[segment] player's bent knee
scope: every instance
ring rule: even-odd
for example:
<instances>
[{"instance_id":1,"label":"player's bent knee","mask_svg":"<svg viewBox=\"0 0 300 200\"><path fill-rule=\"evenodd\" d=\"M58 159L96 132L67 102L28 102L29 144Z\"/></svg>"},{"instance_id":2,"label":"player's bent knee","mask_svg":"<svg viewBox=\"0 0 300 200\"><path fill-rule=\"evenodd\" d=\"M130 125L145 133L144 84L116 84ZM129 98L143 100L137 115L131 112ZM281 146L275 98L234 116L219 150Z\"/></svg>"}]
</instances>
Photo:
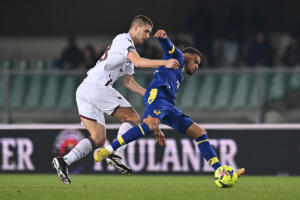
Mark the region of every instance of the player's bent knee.
<instances>
[{"instance_id":1,"label":"player's bent knee","mask_svg":"<svg viewBox=\"0 0 300 200\"><path fill-rule=\"evenodd\" d=\"M206 130L203 128L199 126L198 125L198 129L196 133L196 137L199 137L205 134L207 134Z\"/></svg>"},{"instance_id":2,"label":"player's bent knee","mask_svg":"<svg viewBox=\"0 0 300 200\"><path fill-rule=\"evenodd\" d=\"M100 136L92 137L91 135L91 137L94 141L97 148L100 147L102 147L105 143L105 138L106 140L105 136L103 137L104 136Z\"/></svg>"},{"instance_id":3,"label":"player's bent knee","mask_svg":"<svg viewBox=\"0 0 300 200\"><path fill-rule=\"evenodd\" d=\"M201 136L208 133L206 131L204 128L200 127L200 129L199 133Z\"/></svg>"},{"instance_id":4,"label":"player's bent knee","mask_svg":"<svg viewBox=\"0 0 300 200\"><path fill-rule=\"evenodd\" d=\"M148 126L151 131L153 131L153 123L150 122L152 121L143 120L144 123Z\"/></svg>"},{"instance_id":5,"label":"player's bent knee","mask_svg":"<svg viewBox=\"0 0 300 200\"><path fill-rule=\"evenodd\" d=\"M101 147L105 144L105 140L96 140L95 143L97 148L100 147Z\"/></svg>"},{"instance_id":6,"label":"player's bent knee","mask_svg":"<svg viewBox=\"0 0 300 200\"><path fill-rule=\"evenodd\" d=\"M147 125L151 131L155 131L159 130L159 123L160 123L159 119L158 119L151 117L148 117L142 121L147 124Z\"/></svg>"},{"instance_id":7,"label":"player's bent knee","mask_svg":"<svg viewBox=\"0 0 300 200\"><path fill-rule=\"evenodd\" d=\"M139 124L141 120L140 116L138 114L134 116L130 119L128 119L132 121L136 124Z\"/></svg>"},{"instance_id":8,"label":"player's bent knee","mask_svg":"<svg viewBox=\"0 0 300 200\"><path fill-rule=\"evenodd\" d=\"M152 124L149 126L150 130L155 132L159 130L159 125L155 124Z\"/></svg>"},{"instance_id":9,"label":"player's bent knee","mask_svg":"<svg viewBox=\"0 0 300 200\"><path fill-rule=\"evenodd\" d=\"M155 124L148 124L146 123L151 131L155 131L154 132L159 130L159 126Z\"/></svg>"},{"instance_id":10,"label":"player's bent knee","mask_svg":"<svg viewBox=\"0 0 300 200\"><path fill-rule=\"evenodd\" d=\"M123 118L122 121L131 121L135 123L135 124L139 124L141 120L141 118L137 113L133 113L135 114L132 114Z\"/></svg>"},{"instance_id":11,"label":"player's bent knee","mask_svg":"<svg viewBox=\"0 0 300 200\"><path fill-rule=\"evenodd\" d=\"M187 133L186 131L187 135L188 135L193 138L197 138L205 134L206 134L206 130L202 127L194 123L187 129Z\"/></svg>"}]
</instances>

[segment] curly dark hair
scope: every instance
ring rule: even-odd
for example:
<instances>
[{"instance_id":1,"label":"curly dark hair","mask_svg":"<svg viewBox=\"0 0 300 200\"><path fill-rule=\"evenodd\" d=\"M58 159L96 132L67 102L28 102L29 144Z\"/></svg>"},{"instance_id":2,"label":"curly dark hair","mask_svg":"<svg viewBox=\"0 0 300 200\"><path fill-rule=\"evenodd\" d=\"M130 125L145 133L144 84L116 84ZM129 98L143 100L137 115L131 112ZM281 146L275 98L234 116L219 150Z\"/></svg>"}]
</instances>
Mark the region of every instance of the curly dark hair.
<instances>
[{"instance_id":1,"label":"curly dark hair","mask_svg":"<svg viewBox=\"0 0 300 200\"><path fill-rule=\"evenodd\" d=\"M202 60L203 55L200 51L193 47L188 47L184 49L183 52L184 53L195 54L199 55L199 56Z\"/></svg>"}]
</instances>

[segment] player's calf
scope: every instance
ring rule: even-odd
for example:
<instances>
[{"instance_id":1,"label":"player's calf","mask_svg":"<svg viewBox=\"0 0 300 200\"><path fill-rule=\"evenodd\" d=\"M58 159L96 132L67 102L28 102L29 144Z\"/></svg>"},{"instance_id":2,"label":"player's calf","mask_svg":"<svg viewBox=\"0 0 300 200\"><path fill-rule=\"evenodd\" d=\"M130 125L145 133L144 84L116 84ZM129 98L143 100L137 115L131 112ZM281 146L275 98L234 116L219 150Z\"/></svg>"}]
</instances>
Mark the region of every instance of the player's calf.
<instances>
[{"instance_id":1,"label":"player's calf","mask_svg":"<svg viewBox=\"0 0 300 200\"><path fill-rule=\"evenodd\" d=\"M151 133L151 131L145 122L132 128L126 132L126 133L119 137L109 145L94 152L94 158L95 162L99 162L106 158L120 147L133 141L141 137Z\"/></svg>"},{"instance_id":2,"label":"player's calf","mask_svg":"<svg viewBox=\"0 0 300 200\"><path fill-rule=\"evenodd\" d=\"M215 151L209 141L208 138L207 134L204 129L197 125L198 124L193 123L187 130L187 135L188 135L194 138L202 155L207 161L215 170L219 167L221 166L221 164L219 160Z\"/></svg>"}]
</instances>

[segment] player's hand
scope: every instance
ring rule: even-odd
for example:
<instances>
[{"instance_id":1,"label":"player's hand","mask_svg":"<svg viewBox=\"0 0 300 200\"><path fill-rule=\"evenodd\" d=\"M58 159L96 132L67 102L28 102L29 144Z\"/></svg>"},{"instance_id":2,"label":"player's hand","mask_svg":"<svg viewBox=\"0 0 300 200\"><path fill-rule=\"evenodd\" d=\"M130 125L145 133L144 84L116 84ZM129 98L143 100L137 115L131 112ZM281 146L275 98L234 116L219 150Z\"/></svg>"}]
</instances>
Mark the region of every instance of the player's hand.
<instances>
[{"instance_id":1,"label":"player's hand","mask_svg":"<svg viewBox=\"0 0 300 200\"><path fill-rule=\"evenodd\" d=\"M163 39L166 39L167 34L166 33L164 30L160 29L159 31L158 29L154 35L154 37L158 37L157 38L159 37Z\"/></svg>"},{"instance_id":2,"label":"player's hand","mask_svg":"<svg viewBox=\"0 0 300 200\"><path fill-rule=\"evenodd\" d=\"M160 145L163 146L165 141L165 137L163 132L159 129L159 130L154 132L156 138L156 142Z\"/></svg>"},{"instance_id":3,"label":"player's hand","mask_svg":"<svg viewBox=\"0 0 300 200\"><path fill-rule=\"evenodd\" d=\"M173 69L179 69L180 64L179 63L176 59L168 59L170 60L166 60L166 62L165 67Z\"/></svg>"}]
</instances>

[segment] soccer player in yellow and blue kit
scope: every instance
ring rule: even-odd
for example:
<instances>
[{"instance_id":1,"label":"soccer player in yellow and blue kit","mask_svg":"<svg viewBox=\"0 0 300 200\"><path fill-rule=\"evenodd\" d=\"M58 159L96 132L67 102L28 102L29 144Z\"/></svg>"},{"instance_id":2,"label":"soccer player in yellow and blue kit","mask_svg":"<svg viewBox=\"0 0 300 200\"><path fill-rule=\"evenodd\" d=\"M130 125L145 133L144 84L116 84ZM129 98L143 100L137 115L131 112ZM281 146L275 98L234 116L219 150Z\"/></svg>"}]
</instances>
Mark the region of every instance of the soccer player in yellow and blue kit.
<instances>
[{"instance_id":1,"label":"soccer player in yellow and blue kit","mask_svg":"<svg viewBox=\"0 0 300 200\"><path fill-rule=\"evenodd\" d=\"M172 58L177 59L180 64L179 69L175 70L166 68L165 66L161 66L155 70L153 79L148 87L144 96L144 101L146 109L143 118L143 123L136 126L127 131L126 133L116 139L112 144L98 150L94 154L94 159L97 163L111 154L121 146L135 140L152 132L153 131L156 137L156 141L163 146L165 137L159 128L161 122L168 125L177 131L194 138L202 155L215 170L222 165L221 164L211 144L210 143L205 129L198 125L180 111L175 105L176 94L183 79L184 74L192 75L197 69L201 61L202 54L194 48L190 47L187 48L182 52L171 43L164 30L158 30L154 35L158 40L164 52L163 59L167 60ZM245 172L244 168L235 170L240 177Z\"/></svg>"}]
</instances>

